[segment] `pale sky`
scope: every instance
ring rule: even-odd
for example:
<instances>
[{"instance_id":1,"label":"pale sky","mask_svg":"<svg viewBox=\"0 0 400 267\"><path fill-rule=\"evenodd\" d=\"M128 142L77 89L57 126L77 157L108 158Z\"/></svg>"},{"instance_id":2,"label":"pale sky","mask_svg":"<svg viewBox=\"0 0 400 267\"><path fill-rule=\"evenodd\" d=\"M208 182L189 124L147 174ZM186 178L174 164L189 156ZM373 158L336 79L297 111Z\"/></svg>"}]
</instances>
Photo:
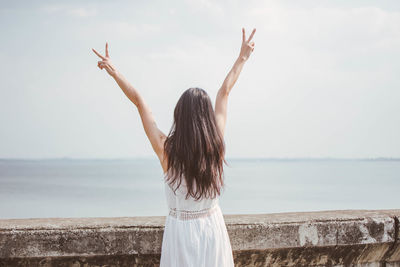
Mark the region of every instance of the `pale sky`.
<instances>
[{"instance_id":1,"label":"pale sky","mask_svg":"<svg viewBox=\"0 0 400 267\"><path fill-rule=\"evenodd\" d=\"M343 158L400 157L400 1L238 1L182 0L178 1L1 1L0 10L0 81L0 158L39 158L62 157L83 158L156 157L146 136L137 110L106 71L97 68L98 57L91 51L92 47L104 54L105 41L109 43L111 60L120 71L139 91L150 106L160 129L167 135L172 123L174 107L181 94L190 87L200 87L208 91L214 106L216 93L239 53L241 42L241 27L245 27L248 36L255 27L255 50L246 64L230 95L225 140L228 157L339 157Z\"/></svg>"}]
</instances>

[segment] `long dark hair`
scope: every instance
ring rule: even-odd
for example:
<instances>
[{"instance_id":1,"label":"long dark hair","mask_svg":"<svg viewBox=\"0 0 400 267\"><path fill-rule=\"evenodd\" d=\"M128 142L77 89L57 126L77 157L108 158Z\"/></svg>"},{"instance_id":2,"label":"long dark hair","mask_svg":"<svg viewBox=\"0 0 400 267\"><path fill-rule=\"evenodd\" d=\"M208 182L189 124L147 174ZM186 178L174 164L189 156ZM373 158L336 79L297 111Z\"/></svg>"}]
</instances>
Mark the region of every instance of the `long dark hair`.
<instances>
[{"instance_id":1,"label":"long dark hair","mask_svg":"<svg viewBox=\"0 0 400 267\"><path fill-rule=\"evenodd\" d=\"M226 163L225 158L225 145L223 137L221 133L218 129L211 101L206 91L200 88L195 87L188 89L183 93L178 101L174 110L174 121L164 145L164 152L168 162L167 174L170 174L167 179L170 185L177 184L174 194L182 182L182 175L185 179L187 188L186 200L190 195L197 200L203 197L208 198L214 198L221 193L220 189L224 187L223 170L223 163ZM195 181L196 189L192 188Z\"/></svg>"}]
</instances>

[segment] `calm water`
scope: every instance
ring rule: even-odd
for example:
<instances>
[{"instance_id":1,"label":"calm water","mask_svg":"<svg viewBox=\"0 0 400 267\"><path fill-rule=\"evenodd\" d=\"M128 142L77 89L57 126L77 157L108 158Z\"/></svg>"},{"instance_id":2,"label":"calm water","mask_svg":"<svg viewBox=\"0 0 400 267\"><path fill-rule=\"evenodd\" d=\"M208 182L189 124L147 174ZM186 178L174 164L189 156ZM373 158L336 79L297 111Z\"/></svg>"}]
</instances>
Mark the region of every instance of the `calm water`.
<instances>
[{"instance_id":1,"label":"calm water","mask_svg":"<svg viewBox=\"0 0 400 267\"><path fill-rule=\"evenodd\" d=\"M167 215L167 207L164 193L162 169L157 159L131 159L127 160L0 160L0 218L74 217L101 217ZM220 198L221 208L224 214L238 214L349 209L389 209L400 208L400 161L332 160L250 160L228 159L229 167L225 167L225 190Z\"/></svg>"}]
</instances>

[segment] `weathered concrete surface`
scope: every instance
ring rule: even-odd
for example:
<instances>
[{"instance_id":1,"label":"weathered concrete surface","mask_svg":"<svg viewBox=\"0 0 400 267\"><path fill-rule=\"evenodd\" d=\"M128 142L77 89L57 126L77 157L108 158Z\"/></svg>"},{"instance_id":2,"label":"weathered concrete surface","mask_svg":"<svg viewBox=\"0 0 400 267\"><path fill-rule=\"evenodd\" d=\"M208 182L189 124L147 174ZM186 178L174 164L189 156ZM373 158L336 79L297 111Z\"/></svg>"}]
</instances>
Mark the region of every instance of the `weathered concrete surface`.
<instances>
[{"instance_id":1,"label":"weathered concrete surface","mask_svg":"<svg viewBox=\"0 0 400 267\"><path fill-rule=\"evenodd\" d=\"M236 266L383 266L400 267L399 223L400 209L394 210L349 210L243 215L224 215L232 245ZM145 217L97 218L62 218L40 219L18 219L0 220L0 266L155 266L159 264L165 216Z\"/></svg>"}]
</instances>

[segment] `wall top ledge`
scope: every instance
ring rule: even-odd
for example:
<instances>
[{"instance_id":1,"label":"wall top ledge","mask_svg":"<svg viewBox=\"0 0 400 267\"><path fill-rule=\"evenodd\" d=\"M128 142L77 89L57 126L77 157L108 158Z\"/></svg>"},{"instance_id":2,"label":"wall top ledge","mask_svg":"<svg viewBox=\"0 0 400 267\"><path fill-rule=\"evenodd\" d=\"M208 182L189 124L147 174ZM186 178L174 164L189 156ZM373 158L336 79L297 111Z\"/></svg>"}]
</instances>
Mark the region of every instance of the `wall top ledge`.
<instances>
[{"instance_id":1,"label":"wall top ledge","mask_svg":"<svg viewBox=\"0 0 400 267\"><path fill-rule=\"evenodd\" d=\"M0 219L0 232L16 230L52 230L75 229L123 228L164 228L166 216L137 216L135 217L99 217L77 218L38 218L16 219ZM263 214L225 214L224 217L227 226L241 225L246 224L286 224L310 222L349 221L364 220L369 217L376 218L400 217L400 209L387 209L385 210L336 210L324 211L302 212L290 212Z\"/></svg>"}]
</instances>

